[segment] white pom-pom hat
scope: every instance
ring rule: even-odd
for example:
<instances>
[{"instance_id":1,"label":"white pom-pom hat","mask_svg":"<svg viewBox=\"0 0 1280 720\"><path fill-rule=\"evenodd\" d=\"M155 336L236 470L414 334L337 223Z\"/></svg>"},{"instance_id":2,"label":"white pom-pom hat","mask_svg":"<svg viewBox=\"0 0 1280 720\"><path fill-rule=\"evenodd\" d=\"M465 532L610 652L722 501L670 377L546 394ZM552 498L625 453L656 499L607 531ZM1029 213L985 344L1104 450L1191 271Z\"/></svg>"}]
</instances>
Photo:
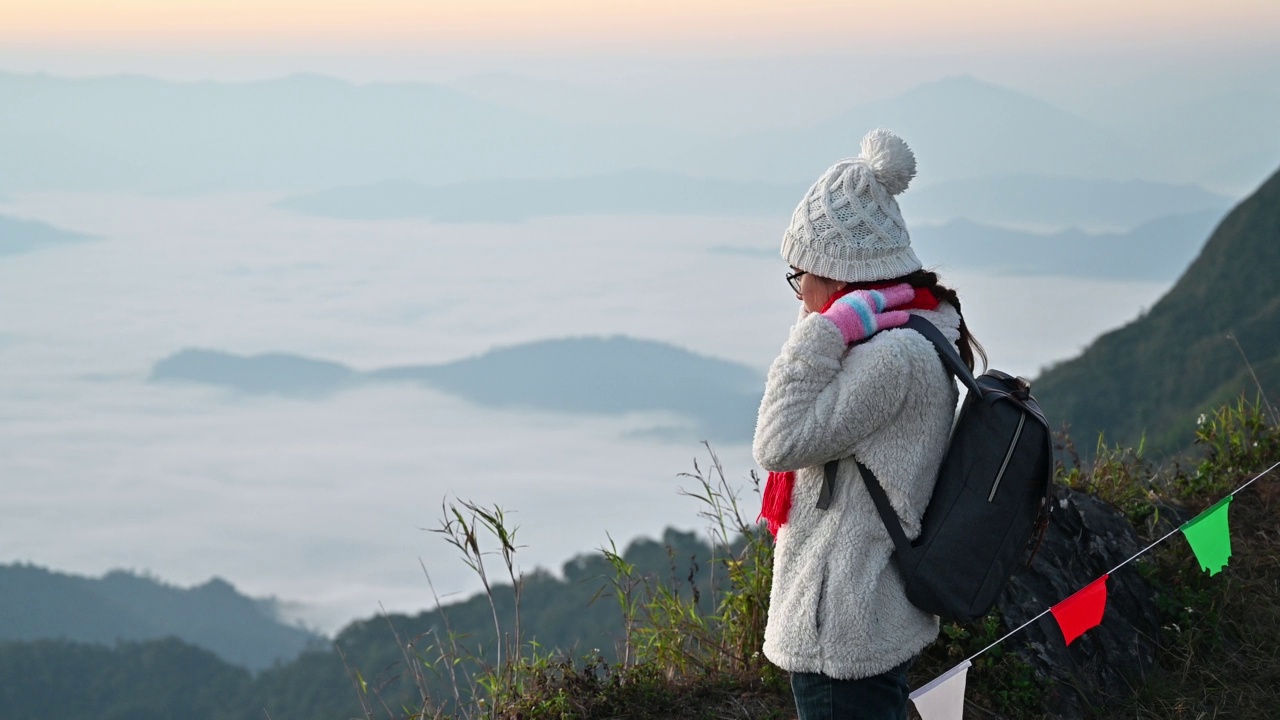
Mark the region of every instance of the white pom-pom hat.
<instances>
[{"instance_id":1,"label":"white pom-pom hat","mask_svg":"<svg viewBox=\"0 0 1280 720\"><path fill-rule=\"evenodd\" d=\"M923 268L910 246L910 238L894 196L904 191L916 173L915 156L902 139L887 130L877 129L864 136L859 157L842 160L827 170L809 189L795 211L782 239L781 254L789 265L821 277L848 282L867 282L894 279Z\"/></svg>"}]
</instances>

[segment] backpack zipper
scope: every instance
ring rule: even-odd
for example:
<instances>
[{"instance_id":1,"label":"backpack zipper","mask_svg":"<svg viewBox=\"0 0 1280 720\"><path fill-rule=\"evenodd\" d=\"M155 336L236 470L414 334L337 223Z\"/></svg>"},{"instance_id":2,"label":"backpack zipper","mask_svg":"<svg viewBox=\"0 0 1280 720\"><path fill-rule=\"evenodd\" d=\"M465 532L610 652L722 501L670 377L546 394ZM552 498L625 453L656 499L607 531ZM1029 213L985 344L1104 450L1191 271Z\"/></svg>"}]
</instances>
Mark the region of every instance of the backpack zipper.
<instances>
[{"instance_id":1,"label":"backpack zipper","mask_svg":"<svg viewBox=\"0 0 1280 720\"><path fill-rule=\"evenodd\" d=\"M1001 467L996 477L988 498L988 502L992 502L1018 442L1025 423L1026 417L1025 413L1020 416L1016 430Z\"/></svg>"}]
</instances>

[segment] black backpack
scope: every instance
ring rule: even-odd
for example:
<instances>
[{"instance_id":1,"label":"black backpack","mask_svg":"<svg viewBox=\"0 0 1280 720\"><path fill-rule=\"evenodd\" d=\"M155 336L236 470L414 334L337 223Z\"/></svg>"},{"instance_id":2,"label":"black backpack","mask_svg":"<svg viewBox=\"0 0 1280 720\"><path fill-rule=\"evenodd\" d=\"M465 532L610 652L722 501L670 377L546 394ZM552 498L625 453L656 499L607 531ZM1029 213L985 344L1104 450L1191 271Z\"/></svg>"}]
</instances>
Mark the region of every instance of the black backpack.
<instances>
[{"instance_id":1,"label":"black backpack","mask_svg":"<svg viewBox=\"0 0 1280 720\"><path fill-rule=\"evenodd\" d=\"M1028 563L1046 527L1051 504L1052 451L1049 426L1026 381L993 369L975 379L954 347L931 323L913 314L905 326L931 340L945 365L969 390L956 423L933 492L922 519L922 531L915 541L908 541L899 520L877 478L860 462L856 463L895 547L894 558L904 578L907 598L919 608L947 620L964 622L986 615L1024 555ZM839 459L826 463L824 480L817 506L828 509Z\"/></svg>"}]
</instances>

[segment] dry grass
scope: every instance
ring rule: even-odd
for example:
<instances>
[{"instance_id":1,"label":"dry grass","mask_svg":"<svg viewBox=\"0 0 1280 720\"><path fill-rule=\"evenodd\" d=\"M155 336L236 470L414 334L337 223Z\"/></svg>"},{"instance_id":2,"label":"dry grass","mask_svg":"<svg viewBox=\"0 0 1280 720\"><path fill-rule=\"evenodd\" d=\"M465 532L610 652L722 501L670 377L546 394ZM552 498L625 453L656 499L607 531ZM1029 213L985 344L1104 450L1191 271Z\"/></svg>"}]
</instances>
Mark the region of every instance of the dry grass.
<instances>
[{"instance_id":1,"label":"dry grass","mask_svg":"<svg viewBox=\"0 0 1280 720\"><path fill-rule=\"evenodd\" d=\"M1280 481L1258 482L1231 504L1232 554L1229 566L1212 578L1202 572L1183 547L1161 551L1152 579L1161 590L1165 618L1160 639L1159 672L1131 699L1106 717L1146 720L1254 719L1273 718L1280 714L1280 526L1275 519L1280 507Z\"/></svg>"}]
</instances>

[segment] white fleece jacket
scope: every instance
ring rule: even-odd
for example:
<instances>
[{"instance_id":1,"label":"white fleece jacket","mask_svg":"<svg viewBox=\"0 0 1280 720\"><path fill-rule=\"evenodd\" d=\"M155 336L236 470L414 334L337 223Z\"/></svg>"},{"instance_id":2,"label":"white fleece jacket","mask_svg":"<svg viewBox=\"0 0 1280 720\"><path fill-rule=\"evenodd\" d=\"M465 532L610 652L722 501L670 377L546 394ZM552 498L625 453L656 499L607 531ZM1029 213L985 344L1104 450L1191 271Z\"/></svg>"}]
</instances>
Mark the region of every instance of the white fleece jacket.
<instances>
[{"instance_id":1,"label":"white fleece jacket","mask_svg":"<svg viewBox=\"0 0 1280 720\"><path fill-rule=\"evenodd\" d=\"M928 339L904 327L883 331L866 341L847 348L838 329L816 313L799 320L769 372L752 448L758 465L769 471L797 471L790 513L776 540L771 597L763 650L767 658L787 672L819 672L838 679L867 677L887 671L919 653L938 635L938 619L908 603L899 571L889 561L894 548L853 461L841 461L830 508L826 511L815 508L827 461L855 456L877 475L910 538L915 539L945 451L958 396L957 388ZM933 323L953 344L959 339L959 315L951 305L941 304L933 311L911 310Z\"/></svg>"}]
</instances>

